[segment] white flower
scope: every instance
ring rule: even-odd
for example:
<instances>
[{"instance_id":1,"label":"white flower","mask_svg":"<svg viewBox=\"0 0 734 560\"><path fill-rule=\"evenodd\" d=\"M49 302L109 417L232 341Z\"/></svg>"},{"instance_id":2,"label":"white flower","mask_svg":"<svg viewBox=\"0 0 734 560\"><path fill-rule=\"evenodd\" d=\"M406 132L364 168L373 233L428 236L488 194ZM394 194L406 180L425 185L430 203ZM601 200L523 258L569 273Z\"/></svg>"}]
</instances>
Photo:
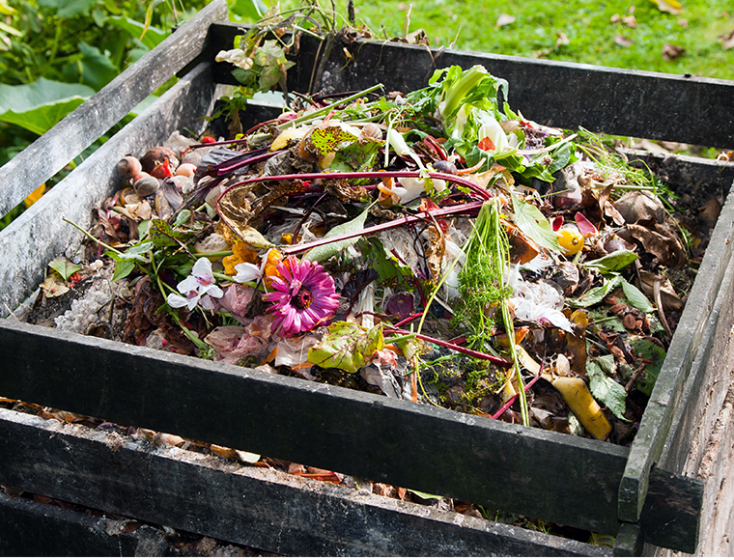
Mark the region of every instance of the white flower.
<instances>
[{"instance_id":1,"label":"white flower","mask_svg":"<svg viewBox=\"0 0 734 560\"><path fill-rule=\"evenodd\" d=\"M213 309L213 303L210 298L219 298L224 295L222 289L215 285L215 280L212 272L211 263L207 258L200 258L194 265L191 271L191 275L178 284L177 289L183 296L173 293L168 296L167 301L170 306L176 308L187 306L190 311L197 305L201 305L204 309Z\"/></svg>"}]
</instances>

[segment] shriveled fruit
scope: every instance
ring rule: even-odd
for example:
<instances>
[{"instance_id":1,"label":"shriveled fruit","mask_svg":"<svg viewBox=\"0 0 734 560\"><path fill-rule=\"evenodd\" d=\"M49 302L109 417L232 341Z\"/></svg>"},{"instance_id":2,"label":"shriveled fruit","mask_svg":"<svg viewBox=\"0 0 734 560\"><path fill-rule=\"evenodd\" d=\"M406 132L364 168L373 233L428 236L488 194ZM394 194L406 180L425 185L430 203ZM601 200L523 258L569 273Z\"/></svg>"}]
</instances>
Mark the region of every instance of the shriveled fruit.
<instances>
[{"instance_id":1,"label":"shriveled fruit","mask_svg":"<svg viewBox=\"0 0 734 560\"><path fill-rule=\"evenodd\" d=\"M160 146L149 149L141 160L142 167L145 172L152 174L153 170L162 165L167 158L168 161L168 165L173 168L177 168L179 164L179 159L173 150L164 146Z\"/></svg>"},{"instance_id":2,"label":"shriveled fruit","mask_svg":"<svg viewBox=\"0 0 734 560\"><path fill-rule=\"evenodd\" d=\"M117 168L120 175L124 180L129 180L133 178L142 171L142 164L138 159L132 156L127 156L118 161Z\"/></svg>"},{"instance_id":3,"label":"shriveled fruit","mask_svg":"<svg viewBox=\"0 0 734 560\"><path fill-rule=\"evenodd\" d=\"M133 187L137 195L141 198L156 193L160 186L160 182L158 179L147 174L144 174L141 178L134 183Z\"/></svg>"}]
</instances>

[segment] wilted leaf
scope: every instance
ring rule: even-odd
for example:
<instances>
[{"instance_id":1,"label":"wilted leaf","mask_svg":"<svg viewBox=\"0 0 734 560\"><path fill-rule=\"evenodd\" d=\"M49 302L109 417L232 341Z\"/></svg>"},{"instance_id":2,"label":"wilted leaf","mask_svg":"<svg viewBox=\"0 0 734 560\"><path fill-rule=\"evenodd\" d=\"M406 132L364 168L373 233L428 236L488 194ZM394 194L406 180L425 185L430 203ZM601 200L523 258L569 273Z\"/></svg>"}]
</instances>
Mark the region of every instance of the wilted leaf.
<instances>
[{"instance_id":1,"label":"wilted leaf","mask_svg":"<svg viewBox=\"0 0 734 560\"><path fill-rule=\"evenodd\" d=\"M636 253L623 249L609 254L599 259L598 259L584 263L587 268L596 268L602 275L610 272L615 272L623 269L635 261L638 257Z\"/></svg>"},{"instance_id":2,"label":"wilted leaf","mask_svg":"<svg viewBox=\"0 0 734 560\"><path fill-rule=\"evenodd\" d=\"M522 232L539 245L547 249L561 250L557 237L553 231L551 225L547 219L535 205L523 202L512 194L513 209L515 216L515 223Z\"/></svg>"},{"instance_id":3,"label":"wilted leaf","mask_svg":"<svg viewBox=\"0 0 734 560\"><path fill-rule=\"evenodd\" d=\"M47 298L53 298L61 296L68 292L69 288L63 280L56 274L52 274L48 276L40 286Z\"/></svg>"},{"instance_id":4,"label":"wilted leaf","mask_svg":"<svg viewBox=\"0 0 734 560\"><path fill-rule=\"evenodd\" d=\"M68 282L70 277L76 272L80 271L82 266L74 264L69 261L64 257L58 257L49 263L49 267L56 271L62 277L64 281Z\"/></svg>"},{"instance_id":5,"label":"wilted leaf","mask_svg":"<svg viewBox=\"0 0 734 560\"><path fill-rule=\"evenodd\" d=\"M587 364L587 372L590 382L590 390L595 399L607 406L614 415L621 420L628 421L624 416L626 408L626 393L623 386L615 381L604 373L598 364L592 361Z\"/></svg>"},{"instance_id":6,"label":"wilted leaf","mask_svg":"<svg viewBox=\"0 0 734 560\"><path fill-rule=\"evenodd\" d=\"M566 303L571 307L575 307L579 308L584 307L590 307L599 303L614 289L620 286L623 281L621 276L616 275L609 279L605 279L603 285L590 290L578 298L567 298Z\"/></svg>"},{"instance_id":7,"label":"wilted leaf","mask_svg":"<svg viewBox=\"0 0 734 560\"><path fill-rule=\"evenodd\" d=\"M150 221L149 231L149 235L152 242L155 247L174 246L179 246L177 240L181 242L185 242L192 237L192 233L175 230L166 222L160 219L154 219Z\"/></svg>"},{"instance_id":8,"label":"wilted leaf","mask_svg":"<svg viewBox=\"0 0 734 560\"><path fill-rule=\"evenodd\" d=\"M326 244L312 249L304 254L303 258L313 262L319 262L327 259L356 243L359 238L358 235L344 240ZM352 233L362 230L369 211L369 207L355 218L350 221L333 228L325 235L325 238L330 238Z\"/></svg>"},{"instance_id":9,"label":"wilted leaf","mask_svg":"<svg viewBox=\"0 0 734 560\"><path fill-rule=\"evenodd\" d=\"M618 35L614 37L614 43L621 47L625 48L630 47L633 43L633 41L621 35Z\"/></svg>"},{"instance_id":10,"label":"wilted leaf","mask_svg":"<svg viewBox=\"0 0 734 560\"><path fill-rule=\"evenodd\" d=\"M633 28L637 27L637 24L635 16L631 15L627 15L629 16L624 16L621 18L621 22L628 27Z\"/></svg>"},{"instance_id":11,"label":"wilted leaf","mask_svg":"<svg viewBox=\"0 0 734 560\"><path fill-rule=\"evenodd\" d=\"M718 41L722 42L722 49L726 50L734 48L734 29L728 33L718 37Z\"/></svg>"},{"instance_id":12,"label":"wilted leaf","mask_svg":"<svg viewBox=\"0 0 734 560\"><path fill-rule=\"evenodd\" d=\"M648 340L642 339L631 339L630 344L638 356L651 362L645 366L644 374L638 379L636 387L647 396L650 396L663 364L666 354L665 350L656 344Z\"/></svg>"},{"instance_id":13,"label":"wilted leaf","mask_svg":"<svg viewBox=\"0 0 734 560\"><path fill-rule=\"evenodd\" d=\"M671 61L676 59L683 55L687 51L683 48L669 43L666 43L663 48L662 55L663 59L667 61Z\"/></svg>"},{"instance_id":14,"label":"wilted leaf","mask_svg":"<svg viewBox=\"0 0 734 560\"><path fill-rule=\"evenodd\" d=\"M344 321L338 321L329 325L329 332L319 344L309 350L308 355L308 361L323 368L338 368L351 373L355 373L369 361L374 353L384 347L384 339L381 325L376 326L369 330L355 324Z\"/></svg>"},{"instance_id":15,"label":"wilted leaf","mask_svg":"<svg viewBox=\"0 0 734 560\"><path fill-rule=\"evenodd\" d=\"M496 27L500 27L508 25L514 23L517 19L513 16L505 13L501 13L498 18L496 22Z\"/></svg>"},{"instance_id":16,"label":"wilted leaf","mask_svg":"<svg viewBox=\"0 0 734 560\"><path fill-rule=\"evenodd\" d=\"M568 45L570 44L570 41L568 37L565 33L562 32L557 34L556 46L558 47Z\"/></svg>"},{"instance_id":17,"label":"wilted leaf","mask_svg":"<svg viewBox=\"0 0 734 560\"><path fill-rule=\"evenodd\" d=\"M661 11L677 15L682 13L683 11L681 4L676 0L651 0L658 8Z\"/></svg>"}]
</instances>

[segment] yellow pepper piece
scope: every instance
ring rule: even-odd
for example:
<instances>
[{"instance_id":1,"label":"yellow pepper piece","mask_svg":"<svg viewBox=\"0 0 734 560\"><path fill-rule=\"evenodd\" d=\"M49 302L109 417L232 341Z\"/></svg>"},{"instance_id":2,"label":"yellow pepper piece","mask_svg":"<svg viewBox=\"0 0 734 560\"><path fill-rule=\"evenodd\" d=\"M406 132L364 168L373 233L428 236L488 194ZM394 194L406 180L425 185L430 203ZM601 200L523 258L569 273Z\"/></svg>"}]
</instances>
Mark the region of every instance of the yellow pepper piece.
<instances>
[{"instance_id":1,"label":"yellow pepper piece","mask_svg":"<svg viewBox=\"0 0 734 560\"><path fill-rule=\"evenodd\" d=\"M558 237L558 241L563 250L564 254L567 256L571 256L576 254L582 250L584 245L584 238L576 228L565 227L556 232L556 236Z\"/></svg>"},{"instance_id":2,"label":"yellow pepper piece","mask_svg":"<svg viewBox=\"0 0 734 560\"><path fill-rule=\"evenodd\" d=\"M583 379L574 377L555 377L552 381L552 385L557 389L570 409L578 418L584 428L597 439L603 441L608 437L612 429L611 425L602 412L600 407L591 394Z\"/></svg>"}]
</instances>

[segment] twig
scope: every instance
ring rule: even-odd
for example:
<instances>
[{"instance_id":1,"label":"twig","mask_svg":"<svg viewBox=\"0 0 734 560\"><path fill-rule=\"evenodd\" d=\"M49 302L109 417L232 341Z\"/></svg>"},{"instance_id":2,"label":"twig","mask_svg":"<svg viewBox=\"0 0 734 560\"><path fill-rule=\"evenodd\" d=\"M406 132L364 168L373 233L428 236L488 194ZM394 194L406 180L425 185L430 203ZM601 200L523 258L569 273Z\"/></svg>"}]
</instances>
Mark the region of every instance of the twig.
<instances>
[{"instance_id":1,"label":"twig","mask_svg":"<svg viewBox=\"0 0 734 560\"><path fill-rule=\"evenodd\" d=\"M634 371L630 379L624 388L625 392L628 393L634 385L637 380L645 369L647 365L643 363L638 369Z\"/></svg>"},{"instance_id":2,"label":"twig","mask_svg":"<svg viewBox=\"0 0 734 560\"><path fill-rule=\"evenodd\" d=\"M658 315L661 321L662 325L665 330L667 336L672 337L672 332L670 327L665 316L662 303L661 290L661 283L659 279L656 279L653 286L654 297L658 312Z\"/></svg>"}]
</instances>

